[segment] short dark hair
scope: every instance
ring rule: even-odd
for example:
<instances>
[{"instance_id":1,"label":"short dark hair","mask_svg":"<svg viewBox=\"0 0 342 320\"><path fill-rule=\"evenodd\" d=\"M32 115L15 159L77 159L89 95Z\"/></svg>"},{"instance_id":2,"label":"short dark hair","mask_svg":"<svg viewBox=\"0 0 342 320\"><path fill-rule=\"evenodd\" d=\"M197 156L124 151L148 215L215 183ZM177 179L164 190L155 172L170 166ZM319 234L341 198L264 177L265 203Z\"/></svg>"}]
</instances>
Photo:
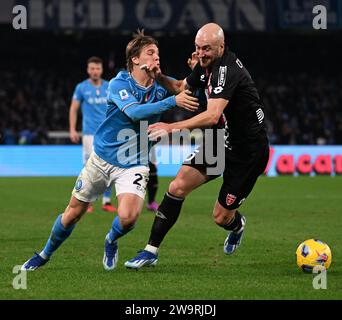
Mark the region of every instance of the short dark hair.
<instances>
[{"instance_id":1,"label":"short dark hair","mask_svg":"<svg viewBox=\"0 0 342 320\"><path fill-rule=\"evenodd\" d=\"M145 46L149 45L154 44L158 47L158 41L151 36L144 35L144 29L140 30L138 28L137 33L133 34L133 39L127 44L126 49L126 62L128 71L132 72L133 68L133 65L132 58L140 55L141 51Z\"/></svg>"},{"instance_id":2,"label":"short dark hair","mask_svg":"<svg viewBox=\"0 0 342 320\"><path fill-rule=\"evenodd\" d=\"M90 57L87 61L87 65L90 63L103 64L103 60L100 58L96 56L94 56Z\"/></svg>"}]
</instances>

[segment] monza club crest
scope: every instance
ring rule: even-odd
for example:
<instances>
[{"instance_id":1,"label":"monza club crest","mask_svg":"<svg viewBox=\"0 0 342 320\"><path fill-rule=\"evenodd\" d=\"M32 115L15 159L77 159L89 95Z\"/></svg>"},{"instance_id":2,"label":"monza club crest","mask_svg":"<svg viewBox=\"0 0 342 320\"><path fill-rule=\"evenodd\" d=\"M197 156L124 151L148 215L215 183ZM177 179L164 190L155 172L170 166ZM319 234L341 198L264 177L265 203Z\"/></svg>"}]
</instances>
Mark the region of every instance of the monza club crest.
<instances>
[{"instance_id":1,"label":"monza club crest","mask_svg":"<svg viewBox=\"0 0 342 320\"><path fill-rule=\"evenodd\" d=\"M226 204L229 206L233 204L235 202L236 198L236 196L232 194L227 194L226 200Z\"/></svg>"}]
</instances>

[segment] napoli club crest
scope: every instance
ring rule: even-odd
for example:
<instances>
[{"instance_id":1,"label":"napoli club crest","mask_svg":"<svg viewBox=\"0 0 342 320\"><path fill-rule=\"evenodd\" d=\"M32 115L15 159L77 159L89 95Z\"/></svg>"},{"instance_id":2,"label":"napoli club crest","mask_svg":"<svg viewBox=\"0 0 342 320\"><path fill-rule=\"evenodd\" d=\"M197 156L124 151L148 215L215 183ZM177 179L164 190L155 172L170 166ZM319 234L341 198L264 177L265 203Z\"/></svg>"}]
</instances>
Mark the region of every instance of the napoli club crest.
<instances>
[{"instance_id":1,"label":"napoli club crest","mask_svg":"<svg viewBox=\"0 0 342 320\"><path fill-rule=\"evenodd\" d=\"M77 180L75 186L75 190L78 191L82 188L83 184L82 180Z\"/></svg>"},{"instance_id":2,"label":"napoli club crest","mask_svg":"<svg viewBox=\"0 0 342 320\"><path fill-rule=\"evenodd\" d=\"M158 100L162 100L164 96L164 94L162 90L157 90L156 92L156 96Z\"/></svg>"},{"instance_id":3,"label":"napoli club crest","mask_svg":"<svg viewBox=\"0 0 342 320\"><path fill-rule=\"evenodd\" d=\"M232 194L227 194L226 200L226 204L229 206L233 204L235 202L236 198L236 196Z\"/></svg>"}]
</instances>

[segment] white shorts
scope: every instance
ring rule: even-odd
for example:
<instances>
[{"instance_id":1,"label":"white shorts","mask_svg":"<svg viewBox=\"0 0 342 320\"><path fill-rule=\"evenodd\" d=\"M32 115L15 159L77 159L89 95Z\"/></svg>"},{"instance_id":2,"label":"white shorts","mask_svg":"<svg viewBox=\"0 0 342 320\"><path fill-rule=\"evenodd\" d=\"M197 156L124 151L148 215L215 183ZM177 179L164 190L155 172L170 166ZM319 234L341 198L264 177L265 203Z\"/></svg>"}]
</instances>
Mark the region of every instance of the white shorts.
<instances>
[{"instance_id":1,"label":"white shorts","mask_svg":"<svg viewBox=\"0 0 342 320\"><path fill-rule=\"evenodd\" d=\"M145 166L138 166L130 168L122 168L109 164L93 152L92 152L85 166L78 177L74 188L72 192L72 195L82 202L93 202L104 193L105 189L112 185L114 183L117 195L125 193L133 193L144 199L146 192L146 187L149 175L149 168Z\"/></svg>"},{"instance_id":2,"label":"white shorts","mask_svg":"<svg viewBox=\"0 0 342 320\"><path fill-rule=\"evenodd\" d=\"M93 150L93 145L94 135L83 135L82 138L82 148L83 164L85 165L91 154Z\"/></svg>"}]
</instances>

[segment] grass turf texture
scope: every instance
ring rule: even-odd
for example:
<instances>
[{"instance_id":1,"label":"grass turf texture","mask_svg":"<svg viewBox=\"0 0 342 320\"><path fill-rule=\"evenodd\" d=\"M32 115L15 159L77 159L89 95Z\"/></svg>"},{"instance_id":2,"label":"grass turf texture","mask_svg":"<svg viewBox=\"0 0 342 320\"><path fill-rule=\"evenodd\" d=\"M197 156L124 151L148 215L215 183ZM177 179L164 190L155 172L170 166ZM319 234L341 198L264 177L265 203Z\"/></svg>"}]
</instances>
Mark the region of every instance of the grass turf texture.
<instances>
[{"instance_id":1,"label":"grass turf texture","mask_svg":"<svg viewBox=\"0 0 342 320\"><path fill-rule=\"evenodd\" d=\"M297 177L261 178L240 211L247 215L247 225L242 245L233 256L224 255L222 245L227 233L214 224L211 215L221 181L214 181L193 192L185 201L180 218L163 243L160 253L158 265L154 268L147 268L136 271L126 269L122 264L136 254L137 250L143 248L148 238L154 215L144 209L135 230L119 241L119 265L113 272L106 272L102 266L104 238L111 225L113 215L102 211L100 207L100 201L96 201L94 214L87 214L79 223L71 236L59 249L48 264L38 271L27 274L27 290L13 290L12 283L14 276L13 267L24 262L32 256L34 250L40 251L44 246L56 217L68 202L75 178L0 178L1 217L0 230L0 299L215 299L341 299L342 295L342 244L341 193L342 177ZM314 290L312 284L314 275L302 273L295 264L295 251L298 244L308 238L317 238L329 243L333 253L333 261L328 273L327 290ZM162 198L170 179L161 178L158 199Z\"/></svg>"}]
</instances>

